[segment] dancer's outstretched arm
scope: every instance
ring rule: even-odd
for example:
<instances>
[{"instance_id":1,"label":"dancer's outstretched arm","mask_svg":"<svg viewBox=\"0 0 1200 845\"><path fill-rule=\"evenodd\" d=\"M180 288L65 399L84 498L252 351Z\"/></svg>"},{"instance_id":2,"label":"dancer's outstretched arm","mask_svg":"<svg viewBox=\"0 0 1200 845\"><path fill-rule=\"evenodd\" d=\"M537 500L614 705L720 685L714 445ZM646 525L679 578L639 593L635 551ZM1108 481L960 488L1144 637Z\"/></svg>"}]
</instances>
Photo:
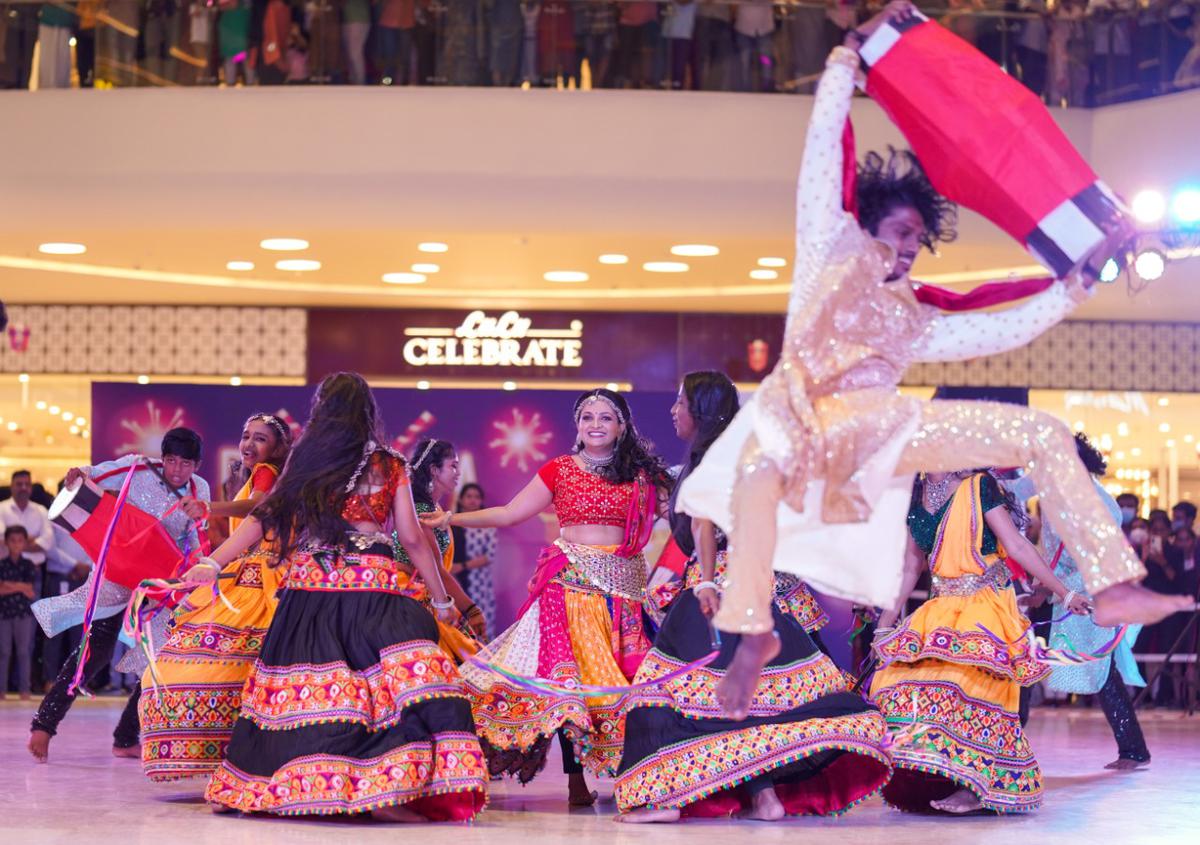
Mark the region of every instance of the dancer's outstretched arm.
<instances>
[{"instance_id":1,"label":"dancer's outstretched arm","mask_svg":"<svg viewBox=\"0 0 1200 845\"><path fill-rule=\"evenodd\" d=\"M421 521L426 527L441 528L452 525L469 528L507 527L518 524L533 517L549 508L553 501L553 494L541 477L535 475L533 479L505 505L468 512L449 513L441 511L421 515Z\"/></svg>"},{"instance_id":2,"label":"dancer's outstretched arm","mask_svg":"<svg viewBox=\"0 0 1200 845\"><path fill-rule=\"evenodd\" d=\"M1060 281L1021 304L1003 311L940 315L930 323L915 349L915 360L922 362L956 361L1000 353L1024 346L1058 323L1078 305L1092 295L1077 276L1065 281Z\"/></svg>"}]
</instances>

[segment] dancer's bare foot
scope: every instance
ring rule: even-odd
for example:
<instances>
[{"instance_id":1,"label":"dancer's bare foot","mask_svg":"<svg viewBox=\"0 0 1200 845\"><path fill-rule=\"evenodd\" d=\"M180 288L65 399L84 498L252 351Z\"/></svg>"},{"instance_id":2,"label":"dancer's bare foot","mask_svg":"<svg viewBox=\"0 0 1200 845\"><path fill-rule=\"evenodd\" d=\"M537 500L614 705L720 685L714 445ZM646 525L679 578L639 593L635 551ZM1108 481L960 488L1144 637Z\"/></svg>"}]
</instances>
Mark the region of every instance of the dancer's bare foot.
<instances>
[{"instance_id":1,"label":"dancer's bare foot","mask_svg":"<svg viewBox=\"0 0 1200 845\"><path fill-rule=\"evenodd\" d=\"M140 746L132 746L126 747L112 746L112 755L117 758L137 759L141 759L141 751Z\"/></svg>"},{"instance_id":2,"label":"dancer's bare foot","mask_svg":"<svg viewBox=\"0 0 1200 845\"><path fill-rule=\"evenodd\" d=\"M1139 761L1126 758L1119 758L1103 767L1108 770L1125 771L1130 771L1150 765L1150 760Z\"/></svg>"},{"instance_id":3,"label":"dancer's bare foot","mask_svg":"<svg viewBox=\"0 0 1200 845\"><path fill-rule=\"evenodd\" d=\"M751 807L739 813L740 818L752 820L776 821L785 817L785 810L778 797L773 787L759 790L753 795Z\"/></svg>"},{"instance_id":4,"label":"dancer's bare foot","mask_svg":"<svg viewBox=\"0 0 1200 845\"><path fill-rule=\"evenodd\" d=\"M428 820L414 811L401 806L390 806L371 811L372 818L377 821L395 823L421 823Z\"/></svg>"},{"instance_id":5,"label":"dancer's bare foot","mask_svg":"<svg viewBox=\"0 0 1200 845\"><path fill-rule=\"evenodd\" d=\"M591 807L598 798L598 793L588 788L585 776L581 773L573 773L568 775L568 803L570 807Z\"/></svg>"},{"instance_id":6,"label":"dancer's bare foot","mask_svg":"<svg viewBox=\"0 0 1200 845\"><path fill-rule=\"evenodd\" d=\"M931 807L940 811L953 814L963 814L980 810L982 806L980 798L968 789L964 787L945 799L930 802Z\"/></svg>"},{"instance_id":7,"label":"dancer's bare foot","mask_svg":"<svg viewBox=\"0 0 1200 845\"><path fill-rule=\"evenodd\" d=\"M1109 627L1121 624L1153 624L1176 612L1187 612L1195 609L1196 602L1187 596L1159 594L1132 582L1125 582L1108 588L1095 594L1093 619L1100 626Z\"/></svg>"},{"instance_id":8,"label":"dancer's bare foot","mask_svg":"<svg viewBox=\"0 0 1200 845\"><path fill-rule=\"evenodd\" d=\"M658 809L647 807L642 807L632 811L614 816L614 822L632 824L665 823L673 823L679 821L681 813L679 809Z\"/></svg>"},{"instance_id":9,"label":"dancer's bare foot","mask_svg":"<svg viewBox=\"0 0 1200 845\"><path fill-rule=\"evenodd\" d=\"M32 730L27 745L27 749L38 763L48 763L48 751L51 738L51 735L45 731L39 730Z\"/></svg>"},{"instance_id":10,"label":"dancer's bare foot","mask_svg":"<svg viewBox=\"0 0 1200 845\"><path fill-rule=\"evenodd\" d=\"M778 636L773 630L762 634L742 634L732 660L717 688L717 697L726 715L733 720L746 719L763 668L779 654L781 646Z\"/></svg>"}]
</instances>

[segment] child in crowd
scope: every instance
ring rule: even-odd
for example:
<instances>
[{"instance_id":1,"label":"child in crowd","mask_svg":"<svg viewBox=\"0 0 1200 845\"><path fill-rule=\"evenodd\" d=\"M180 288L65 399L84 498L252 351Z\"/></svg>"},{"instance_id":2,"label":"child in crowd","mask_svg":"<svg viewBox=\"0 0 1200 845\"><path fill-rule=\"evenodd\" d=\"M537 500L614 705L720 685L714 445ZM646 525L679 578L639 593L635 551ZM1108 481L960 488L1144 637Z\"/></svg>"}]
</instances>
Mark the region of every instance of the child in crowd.
<instances>
[{"instance_id":1,"label":"child in crowd","mask_svg":"<svg viewBox=\"0 0 1200 845\"><path fill-rule=\"evenodd\" d=\"M10 657L14 652L18 669L18 690L21 700L30 700L31 668L34 646L34 618L30 608L34 595L36 572L34 564L23 555L28 543L28 533L22 525L12 525L5 530L6 557L0 559L0 700L7 697Z\"/></svg>"}]
</instances>

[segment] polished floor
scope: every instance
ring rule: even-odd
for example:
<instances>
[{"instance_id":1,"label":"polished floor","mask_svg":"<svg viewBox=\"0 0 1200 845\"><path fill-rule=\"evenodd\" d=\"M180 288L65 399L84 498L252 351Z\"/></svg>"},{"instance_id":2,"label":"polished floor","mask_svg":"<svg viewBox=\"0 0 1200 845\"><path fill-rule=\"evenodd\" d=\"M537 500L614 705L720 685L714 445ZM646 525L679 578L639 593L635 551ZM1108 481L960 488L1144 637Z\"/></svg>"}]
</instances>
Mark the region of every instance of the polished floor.
<instances>
[{"instance_id":1,"label":"polished floor","mask_svg":"<svg viewBox=\"0 0 1200 845\"><path fill-rule=\"evenodd\" d=\"M122 702L111 698L78 703L52 745L50 765L37 765L23 751L31 705L11 700L0 704L0 825L4 842L38 845L42 843L219 843L223 845L318 845L396 842L398 836L411 836L422 844L497 845L541 843L701 843L705 845L837 842L874 843L933 843L1087 843L1200 842L1200 716L1187 718L1175 711L1154 711L1144 715L1144 726L1154 759L1150 769L1126 774L1106 772L1102 766L1116 756L1110 733L1099 712L1037 709L1028 733L1046 773L1046 802L1040 813L1019 817L919 817L887 810L876 798L838 819L794 819L775 824L722 821L686 822L678 825L638 827L612 824L611 784L600 782L601 802L594 809L567 811L564 780L554 759L534 784L494 783L489 809L473 825L424 825L414 828L357 821L215 816L200 802L200 782L157 786L143 779L136 761L111 758L109 740Z\"/></svg>"}]
</instances>

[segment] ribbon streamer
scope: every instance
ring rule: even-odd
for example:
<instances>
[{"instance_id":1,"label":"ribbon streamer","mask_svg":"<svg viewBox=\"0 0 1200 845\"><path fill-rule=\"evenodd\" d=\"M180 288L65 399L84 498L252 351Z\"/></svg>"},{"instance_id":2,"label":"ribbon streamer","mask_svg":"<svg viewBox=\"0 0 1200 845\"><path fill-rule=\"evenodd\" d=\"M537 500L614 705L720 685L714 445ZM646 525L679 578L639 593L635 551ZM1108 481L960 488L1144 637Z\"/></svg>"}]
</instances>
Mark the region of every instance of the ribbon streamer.
<instances>
[{"instance_id":1,"label":"ribbon streamer","mask_svg":"<svg viewBox=\"0 0 1200 845\"><path fill-rule=\"evenodd\" d=\"M612 686L566 683L562 683L539 677L527 677L513 672L497 664L488 662L474 655L467 658L475 666L500 676L518 688L537 693L577 695L586 698L620 696L635 692L657 688L685 675L690 672L710 665L719 655L719 649L714 649L710 653L663 676L650 681L624 686Z\"/></svg>"}]
</instances>

